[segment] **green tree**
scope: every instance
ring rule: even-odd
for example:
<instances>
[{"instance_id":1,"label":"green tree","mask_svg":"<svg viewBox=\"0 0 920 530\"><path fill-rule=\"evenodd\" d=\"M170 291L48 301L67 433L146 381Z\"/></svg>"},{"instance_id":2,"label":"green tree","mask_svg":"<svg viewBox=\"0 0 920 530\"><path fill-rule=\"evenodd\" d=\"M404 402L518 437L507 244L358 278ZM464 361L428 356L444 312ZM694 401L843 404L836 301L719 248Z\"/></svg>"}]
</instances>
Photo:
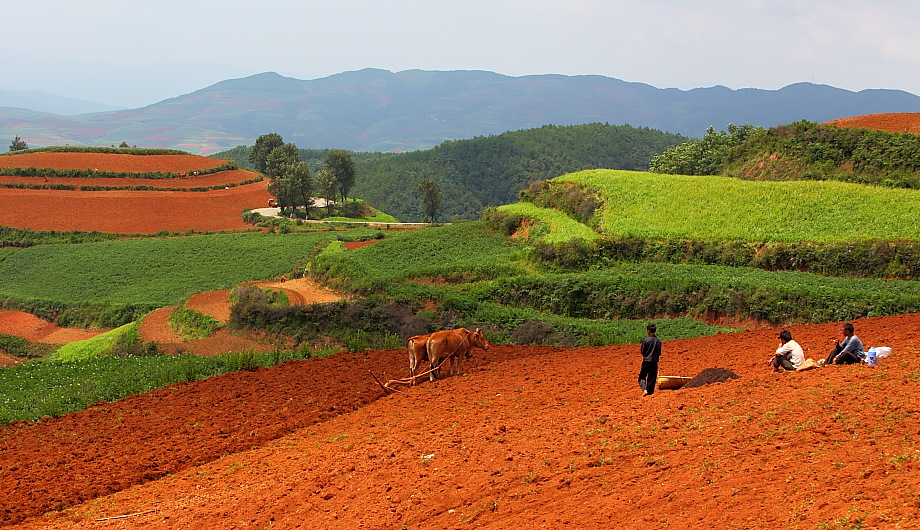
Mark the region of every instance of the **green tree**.
<instances>
[{"instance_id":1,"label":"green tree","mask_svg":"<svg viewBox=\"0 0 920 530\"><path fill-rule=\"evenodd\" d=\"M301 206L304 207L306 218L309 219L309 209L313 204L312 196L314 183L308 167L304 162L297 162L288 166L285 178L287 182L285 186L289 191L292 205L295 209Z\"/></svg>"},{"instance_id":2,"label":"green tree","mask_svg":"<svg viewBox=\"0 0 920 530\"><path fill-rule=\"evenodd\" d=\"M14 140L12 141L8 151L17 151L24 150L28 149L26 142L22 140L19 136L16 136Z\"/></svg>"},{"instance_id":3,"label":"green tree","mask_svg":"<svg viewBox=\"0 0 920 530\"><path fill-rule=\"evenodd\" d=\"M356 176L355 164L349 152L341 149L334 149L329 151L324 162L324 169L331 173L335 177L340 195L341 195L343 204L347 203L347 195L355 184Z\"/></svg>"},{"instance_id":4,"label":"green tree","mask_svg":"<svg viewBox=\"0 0 920 530\"><path fill-rule=\"evenodd\" d=\"M301 159L300 152L295 144L287 143L274 148L265 159L264 173L271 178L268 192L276 196L279 207L284 208L290 207L295 210L302 205L305 209L307 217L309 217L309 208L312 204L311 196L313 185L308 166Z\"/></svg>"},{"instance_id":5,"label":"green tree","mask_svg":"<svg viewBox=\"0 0 920 530\"><path fill-rule=\"evenodd\" d=\"M274 148L266 157L264 167L261 171L272 178L281 177L288 170L291 165L302 162L299 151L295 145L291 143L287 143Z\"/></svg>"},{"instance_id":6,"label":"green tree","mask_svg":"<svg viewBox=\"0 0 920 530\"><path fill-rule=\"evenodd\" d=\"M433 223L435 221L437 213L440 208L443 196L439 185L430 178L424 178L419 182L418 189L422 199L422 208L426 217Z\"/></svg>"},{"instance_id":7,"label":"green tree","mask_svg":"<svg viewBox=\"0 0 920 530\"><path fill-rule=\"evenodd\" d=\"M269 133L258 137L249 154L248 160L258 172L265 172L266 168L267 159L270 153L276 148L284 145L284 141L280 135L276 133Z\"/></svg>"},{"instance_id":8,"label":"green tree","mask_svg":"<svg viewBox=\"0 0 920 530\"><path fill-rule=\"evenodd\" d=\"M315 181L315 188L318 195L325 199L326 203L327 213L331 213L331 206L334 202L338 192L339 186L334 174L323 167L317 174Z\"/></svg>"},{"instance_id":9,"label":"green tree","mask_svg":"<svg viewBox=\"0 0 920 530\"><path fill-rule=\"evenodd\" d=\"M705 136L701 139L697 139L669 148L662 154L652 157L649 164L649 170L656 173L692 175L716 175L721 174L730 149L740 144L757 133L765 131L748 124L741 126L728 124L728 132L724 131L716 132L712 126L708 128Z\"/></svg>"}]
</instances>

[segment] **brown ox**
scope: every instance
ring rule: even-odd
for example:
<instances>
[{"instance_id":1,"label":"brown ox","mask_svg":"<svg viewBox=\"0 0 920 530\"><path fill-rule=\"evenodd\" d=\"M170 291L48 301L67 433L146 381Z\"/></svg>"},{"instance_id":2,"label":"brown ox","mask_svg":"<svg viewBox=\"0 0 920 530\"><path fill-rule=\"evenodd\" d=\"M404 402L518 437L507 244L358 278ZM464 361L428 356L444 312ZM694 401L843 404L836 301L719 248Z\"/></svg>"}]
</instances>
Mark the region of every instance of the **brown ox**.
<instances>
[{"instance_id":1,"label":"brown ox","mask_svg":"<svg viewBox=\"0 0 920 530\"><path fill-rule=\"evenodd\" d=\"M462 357L472 357L471 348L475 346L485 350L489 350L489 344L479 328L472 332L464 328L440 331L431 334L427 341L427 353L431 369L429 376L431 382L438 378L438 367L445 360L450 360L450 375L459 375Z\"/></svg>"},{"instance_id":2,"label":"brown ox","mask_svg":"<svg viewBox=\"0 0 920 530\"><path fill-rule=\"evenodd\" d=\"M409 361L411 384L416 384L416 376L418 364L424 361L428 361L427 348L427 341L431 334L426 335L418 335L409 338L407 342Z\"/></svg>"}]
</instances>

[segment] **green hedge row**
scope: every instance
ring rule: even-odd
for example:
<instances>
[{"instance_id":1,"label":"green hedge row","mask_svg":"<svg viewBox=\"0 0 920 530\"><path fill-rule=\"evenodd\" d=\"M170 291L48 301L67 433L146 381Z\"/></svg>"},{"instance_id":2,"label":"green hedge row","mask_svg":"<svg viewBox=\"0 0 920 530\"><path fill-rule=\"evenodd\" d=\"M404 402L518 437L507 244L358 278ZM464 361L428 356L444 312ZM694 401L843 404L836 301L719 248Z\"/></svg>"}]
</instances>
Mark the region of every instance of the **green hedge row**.
<instances>
[{"instance_id":1,"label":"green hedge row","mask_svg":"<svg viewBox=\"0 0 920 530\"><path fill-rule=\"evenodd\" d=\"M736 318L752 318L777 325L801 322L828 322L920 311L920 282L833 278L798 272L770 272L749 268L662 264L624 264L612 268L580 273L550 274L512 277L481 283L474 288L478 299L518 308L528 308L564 316L599 319L622 318L650 318L660 315L730 315Z\"/></svg>"},{"instance_id":2,"label":"green hedge row","mask_svg":"<svg viewBox=\"0 0 920 530\"><path fill-rule=\"evenodd\" d=\"M553 245L535 246L535 254L541 262L558 270L582 271L603 266L619 261L669 263L687 263L759 268L770 271L802 271L831 276L881 278L908 280L920 280L920 245L913 242L882 241L845 244L798 242L772 242L762 243L733 240L693 240L687 239L659 240L625 237L608 237L590 241L577 240Z\"/></svg>"},{"instance_id":3,"label":"green hedge row","mask_svg":"<svg viewBox=\"0 0 920 530\"><path fill-rule=\"evenodd\" d=\"M58 347L55 345L39 343L34 343L20 337L11 335L0 334L0 351L14 356L28 358L39 358L49 354Z\"/></svg>"},{"instance_id":4,"label":"green hedge row","mask_svg":"<svg viewBox=\"0 0 920 530\"><path fill-rule=\"evenodd\" d=\"M0 297L0 309L26 312L48 321L55 321L59 326L66 327L99 328L114 328L138 320L151 311L160 307L155 304L131 304L113 305L86 303L66 303L44 300L23 300L7 297Z\"/></svg>"}]
</instances>

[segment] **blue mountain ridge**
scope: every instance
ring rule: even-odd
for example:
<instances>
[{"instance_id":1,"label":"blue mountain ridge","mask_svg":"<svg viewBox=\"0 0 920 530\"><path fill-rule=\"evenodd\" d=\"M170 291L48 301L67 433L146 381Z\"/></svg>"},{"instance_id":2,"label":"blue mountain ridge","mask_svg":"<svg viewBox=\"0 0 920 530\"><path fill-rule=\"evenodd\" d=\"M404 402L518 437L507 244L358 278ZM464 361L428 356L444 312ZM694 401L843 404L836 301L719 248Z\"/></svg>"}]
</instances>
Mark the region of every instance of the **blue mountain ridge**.
<instances>
[{"instance_id":1,"label":"blue mountain ridge","mask_svg":"<svg viewBox=\"0 0 920 530\"><path fill-rule=\"evenodd\" d=\"M259 135L275 131L301 148L339 148L357 151L397 151L426 149L448 140L462 139L548 125L569 125L598 122L655 129L700 138L710 126L720 131L730 123L769 127L803 119L820 122L846 117L887 112L920 112L920 97L904 91L884 89L852 91L819 84L798 83L776 90L750 88L734 89L719 86L686 90L664 88L597 75L570 76L553 74L514 77L485 71L390 71L368 68L311 80L300 80L269 72L225 81L141 108L66 116L17 108L0 107L0 137L21 136L31 148L49 145L131 145L180 149L204 155L242 145L251 145Z\"/></svg>"}]
</instances>

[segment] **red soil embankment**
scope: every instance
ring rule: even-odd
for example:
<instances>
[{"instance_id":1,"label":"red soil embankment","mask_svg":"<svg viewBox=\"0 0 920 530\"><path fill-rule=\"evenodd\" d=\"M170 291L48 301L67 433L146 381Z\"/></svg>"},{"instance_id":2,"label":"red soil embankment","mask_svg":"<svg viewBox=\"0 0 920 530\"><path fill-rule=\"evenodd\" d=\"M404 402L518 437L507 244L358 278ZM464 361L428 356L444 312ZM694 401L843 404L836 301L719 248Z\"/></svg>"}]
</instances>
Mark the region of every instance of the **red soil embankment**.
<instances>
[{"instance_id":1,"label":"red soil embankment","mask_svg":"<svg viewBox=\"0 0 920 530\"><path fill-rule=\"evenodd\" d=\"M883 113L879 114L865 115L838 119L827 122L825 124L841 127L850 127L863 128L901 133L911 133L920 134L920 113Z\"/></svg>"},{"instance_id":2,"label":"red soil embankment","mask_svg":"<svg viewBox=\"0 0 920 530\"><path fill-rule=\"evenodd\" d=\"M0 333L21 337L31 342L42 342L52 344L61 344L91 338L103 332L101 331L82 330L74 328L62 328L53 323L44 320L34 315L25 312L0 310Z\"/></svg>"}]
</instances>

